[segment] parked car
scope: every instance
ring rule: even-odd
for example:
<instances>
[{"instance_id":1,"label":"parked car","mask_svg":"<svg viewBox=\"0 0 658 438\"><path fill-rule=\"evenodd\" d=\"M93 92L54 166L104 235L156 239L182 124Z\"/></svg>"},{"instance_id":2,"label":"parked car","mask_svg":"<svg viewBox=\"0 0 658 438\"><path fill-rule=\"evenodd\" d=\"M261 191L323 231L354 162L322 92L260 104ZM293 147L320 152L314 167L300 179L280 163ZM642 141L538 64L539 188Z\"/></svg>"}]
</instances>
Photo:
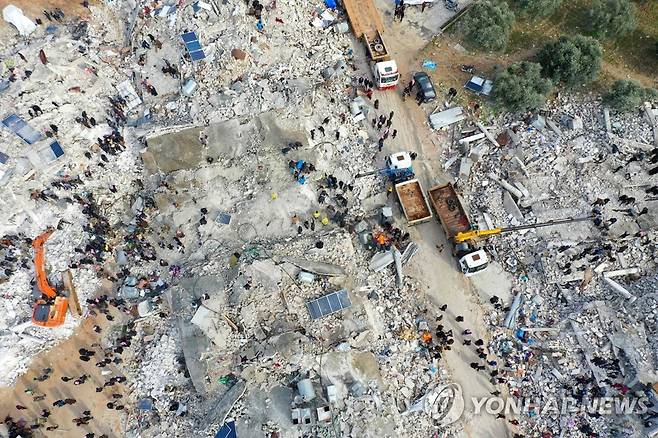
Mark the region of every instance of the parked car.
<instances>
[{"instance_id":1,"label":"parked car","mask_svg":"<svg viewBox=\"0 0 658 438\"><path fill-rule=\"evenodd\" d=\"M421 94L421 100L423 103L430 102L436 99L436 93L430 78L425 72L418 72L413 75L417 92Z\"/></svg>"}]
</instances>

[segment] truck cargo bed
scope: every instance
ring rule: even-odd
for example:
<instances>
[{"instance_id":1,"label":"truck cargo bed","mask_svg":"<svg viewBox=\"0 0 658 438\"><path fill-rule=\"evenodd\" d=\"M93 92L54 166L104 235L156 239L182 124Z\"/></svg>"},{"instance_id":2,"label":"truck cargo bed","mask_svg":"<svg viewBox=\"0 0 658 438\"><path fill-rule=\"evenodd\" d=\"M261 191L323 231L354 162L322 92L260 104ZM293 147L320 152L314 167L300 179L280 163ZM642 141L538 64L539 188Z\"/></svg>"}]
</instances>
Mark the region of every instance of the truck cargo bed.
<instances>
[{"instance_id":1,"label":"truck cargo bed","mask_svg":"<svg viewBox=\"0 0 658 438\"><path fill-rule=\"evenodd\" d=\"M404 213L409 225L414 225L428 220L432 217L432 213L419 181L416 178L396 185L395 188Z\"/></svg>"},{"instance_id":2,"label":"truck cargo bed","mask_svg":"<svg viewBox=\"0 0 658 438\"><path fill-rule=\"evenodd\" d=\"M432 204L448 238L453 238L457 233L469 231L471 226L468 216L452 184L443 185L432 187L428 192Z\"/></svg>"},{"instance_id":3,"label":"truck cargo bed","mask_svg":"<svg viewBox=\"0 0 658 438\"><path fill-rule=\"evenodd\" d=\"M355 36L359 39L366 35L370 41L373 41L378 35L384 31L384 26L380 16L374 4L373 0L343 0L343 4L346 11Z\"/></svg>"}]
</instances>

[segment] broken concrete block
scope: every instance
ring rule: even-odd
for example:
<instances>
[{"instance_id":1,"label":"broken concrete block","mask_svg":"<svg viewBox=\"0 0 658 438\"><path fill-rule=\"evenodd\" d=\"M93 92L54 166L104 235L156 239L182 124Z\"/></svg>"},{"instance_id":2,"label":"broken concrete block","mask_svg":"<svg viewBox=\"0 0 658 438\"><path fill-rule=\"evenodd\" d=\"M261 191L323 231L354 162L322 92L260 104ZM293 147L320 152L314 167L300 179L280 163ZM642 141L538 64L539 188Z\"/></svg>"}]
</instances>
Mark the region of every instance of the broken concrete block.
<instances>
[{"instance_id":1,"label":"broken concrete block","mask_svg":"<svg viewBox=\"0 0 658 438\"><path fill-rule=\"evenodd\" d=\"M344 34L349 32L349 24L345 21L344 21L336 24L336 29L338 33Z\"/></svg>"},{"instance_id":2,"label":"broken concrete block","mask_svg":"<svg viewBox=\"0 0 658 438\"><path fill-rule=\"evenodd\" d=\"M566 116L562 118L562 123L570 129L575 130L582 130L583 128L583 122L581 117L577 116Z\"/></svg>"},{"instance_id":3,"label":"broken concrete block","mask_svg":"<svg viewBox=\"0 0 658 438\"><path fill-rule=\"evenodd\" d=\"M543 130L546 126L546 121L544 117L540 115L533 115L528 121L528 123L536 129L539 130Z\"/></svg>"},{"instance_id":4,"label":"broken concrete block","mask_svg":"<svg viewBox=\"0 0 658 438\"><path fill-rule=\"evenodd\" d=\"M509 192L505 191L503 194L503 205L506 211L511 215L518 220L522 220L524 217L513 198L512 197Z\"/></svg>"},{"instance_id":5,"label":"broken concrete block","mask_svg":"<svg viewBox=\"0 0 658 438\"><path fill-rule=\"evenodd\" d=\"M470 176L470 173L473 165L473 161L468 157L466 157L461 160L460 164L459 173L459 178L465 180Z\"/></svg>"},{"instance_id":6,"label":"broken concrete block","mask_svg":"<svg viewBox=\"0 0 658 438\"><path fill-rule=\"evenodd\" d=\"M243 60L246 58L247 54L246 52L240 49L239 49L236 48L231 50L231 54L234 59L239 60Z\"/></svg>"},{"instance_id":7,"label":"broken concrete block","mask_svg":"<svg viewBox=\"0 0 658 438\"><path fill-rule=\"evenodd\" d=\"M488 144L483 142L478 144L472 148L469 155L469 159L474 163L478 162L482 157L488 153L489 149Z\"/></svg>"},{"instance_id":8,"label":"broken concrete block","mask_svg":"<svg viewBox=\"0 0 658 438\"><path fill-rule=\"evenodd\" d=\"M556 123L549 119L546 119L546 123L550 129L554 132L559 135L562 135L562 132L558 125Z\"/></svg>"}]
</instances>

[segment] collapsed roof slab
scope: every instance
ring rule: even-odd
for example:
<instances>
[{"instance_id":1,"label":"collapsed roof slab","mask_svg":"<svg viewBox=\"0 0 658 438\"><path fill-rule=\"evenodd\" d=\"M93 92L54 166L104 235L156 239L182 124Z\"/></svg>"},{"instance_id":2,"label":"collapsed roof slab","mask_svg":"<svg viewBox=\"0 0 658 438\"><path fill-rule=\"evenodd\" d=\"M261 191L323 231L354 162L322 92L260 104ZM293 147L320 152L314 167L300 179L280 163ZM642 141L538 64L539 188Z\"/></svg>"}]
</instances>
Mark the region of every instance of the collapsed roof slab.
<instances>
[{"instance_id":1,"label":"collapsed roof slab","mask_svg":"<svg viewBox=\"0 0 658 438\"><path fill-rule=\"evenodd\" d=\"M165 134L147 139L148 146L145 152L142 153L142 157L148 170L154 173L160 171L167 173L175 171L193 169L199 166L202 160L202 145L199 139L201 128L195 127Z\"/></svg>"}]
</instances>

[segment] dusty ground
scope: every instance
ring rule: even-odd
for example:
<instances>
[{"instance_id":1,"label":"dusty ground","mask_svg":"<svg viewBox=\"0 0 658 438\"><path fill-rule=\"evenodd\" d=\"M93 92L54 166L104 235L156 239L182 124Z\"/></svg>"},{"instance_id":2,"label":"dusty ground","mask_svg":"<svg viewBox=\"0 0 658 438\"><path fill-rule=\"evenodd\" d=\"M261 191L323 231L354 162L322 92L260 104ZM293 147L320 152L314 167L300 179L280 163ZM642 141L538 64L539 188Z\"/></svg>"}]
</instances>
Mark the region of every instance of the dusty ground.
<instances>
[{"instance_id":1,"label":"dusty ground","mask_svg":"<svg viewBox=\"0 0 658 438\"><path fill-rule=\"evenodd\" d=\"M483 320L481 303L488 301L489 296L481 294L476 287L457 270L444 235L438 223L434 220L409 229L412 239L420 245L422 255L412 261L408 274L422 282L427 294L437 306L449 304L443 320L446 328L452 328L457 337L453 349L445 354L440 364L448 369L453 381L461 385L466 403L466 410L463 416L464 430L461 436L477 438L493 437L502 438L510 435L506 422L484 414L474 417L471 397L490 396L490 392L494 390L485 375L470 368L469 363L477 360L475 347L461 345L459 333L467 328L472 330L474 339L487 337L486 325ZM418 158L414 163L414 172L425 190L434 185L450 181L450 177L442 171L441 147L449 140L446 133L437 134L428 129L427 113L436 107L436 102L419 107L413 98L402 101L400 90L374 94L385 112L390 109L395 112L393 127L399 130L396 139L387 141L379 158L403 150L418 152ZM422 60L429 56L441 66L436 70L444 76L435 76L434 83L439 95L446 93L449 87L454 86L460 91L459 97L468 101L474 98L461 90L468 75L459 71L459 65L464 61L456 50L448 51L449 41L439 47L425 44L426 35L420 35L416 28L404 23L391 23L391 17L384 17L387 28L386 40L402 74L401 87L406 86L412 73L421 70ZM505 297L503 291L506 287L504 277L491 268L481 280L489 286L487 293ZM457 315L465 316L465 323L454 322ZM441 252L436 246L444 245L445 249Z\"/></svg>"},{"instance_id":2,"label":"dusty ground","mask_svg":"<svg viewBox=\"0 0 658 438\"><path fill-rule=\"evenodd\" d=\"M82 0L78 1L74 0L0 0L0 10L9 4L19 7L27 17L33 19L38 17L47 22L47 20L43 14L43 10L51 10L59 8L67 15L85 15L89 11L82 6ZM12 26L2 20L1 28ZM89 4L96 4L99 0L89 0Z\"/></svg>"},{"instance_id":3,"label":"dusty ground","mask_svg":"<svg viewBox=\"0 0 658 438\"><path fill-rule=\"evenodd\" d=\"M45 10L53 10L59 7L66 15L65 20L69 19L73 16L80 17L84 19L88 18L89 14L89 10L81 5L82 1L72 0L0 0L0 11L8 5L13 5L19 7L27 17L33 20L38 17L43 21L43 25L47 26L50 23L42 12ZM14 26L0 19L0 35L3 39L16 37L18 34ZM97 4L100 0L89 0L90 5Z\"/></svg>"},{"instance_id":4,"label":"dusty ground","mask_svg":"<svg viewBox=\"0 0 658 438\"><path fill-rule=\"evenodd\" d=\"M105 388L100 394L94 388L101 386L111 377L120 373L102 376L100 370L95 364L100 358L95 360L101 353L99 347L92 347L92 344L101 342L101 337L113 329L104 316L88 318L82 323L75 336L62 343L55 348L36 357L28 373L22 376L12 388L0 388L0 417L11 416L14 420L25 419L28 425L33 424L43 408L50 410L51 414L45 426L34 433L34 437L77 437L92 431L97 436L105 433L109 437L119 437L123 435L121 417L127 415L131 407L128 403L124 388L120 384ZM113 400L110 395L114 393L124 394L124 399L118 400L127 404L123 414L119 411L107 408L106 403ZM94 418L88 425L77 427L72 420L77 417L82 417L85 410L91 410L91 414ZM85 374L91 376L83 385L74 385L73 381L65 382L61 380L61 376L78 377ZM78 352L80 348L96 351L96 355L88 362L80 361ZM75 397L77 403L59 408L52 405L55 400ZM33 379L41 374L43 368L52 368L53 372L50 378L42 383ZM33 396L25 393L29 388L37 395L45 394L46 398L41 401L33 402ZM96 323L104 330L99 335L92 330ZM46 431L44 427L58 424L59 428L53 431ZM27 407L27 410L16 410L16 404ZM115 323L122 317L114 310ZM107 368L116 372L116 367Z\"/></svg>"}]
</instances>

